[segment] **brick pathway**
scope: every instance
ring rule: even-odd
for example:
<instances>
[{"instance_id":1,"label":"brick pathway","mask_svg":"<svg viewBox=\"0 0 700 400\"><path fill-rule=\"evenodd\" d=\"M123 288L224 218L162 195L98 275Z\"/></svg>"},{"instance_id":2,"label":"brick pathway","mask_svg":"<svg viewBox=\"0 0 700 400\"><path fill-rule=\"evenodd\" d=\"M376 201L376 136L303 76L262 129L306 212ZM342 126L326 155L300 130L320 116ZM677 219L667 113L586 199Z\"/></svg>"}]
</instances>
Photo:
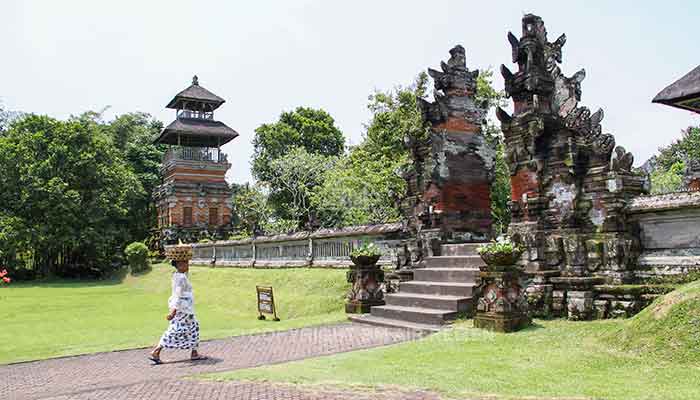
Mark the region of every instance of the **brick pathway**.
<instances>
[{"instance_id":1,"label":"brick pathway","mask_svg":"<svg viewBox=\"0 0 700 400\"><path fill-rule=\"evenodd\" d=\"M47 398L43 400L120 400L124 399L173 400L197 399L216 400L230 399L243 400L412 400L438 400L441 398L434 393L422 392L408 392L396 390L387 390L376 392L364 392L323 388L316 389L306 388L302 389L289 385L242 382L211 382L189 381L181 380L164 380L144 382L125 386Z\"/></svg>"},{"instance_id":2,"label":"brick pathway","mask_svg":"<svg viewBox=\"0 0 700 400\"><path fill-rule=\"evenodd\" d=\"M226 398L247 399L333 399L360 398L357 393L298 389L293 386L235 382L227 383L185 381L179 378L195 374L239 369L284 362L385 345L416 339L418 335L410 331L347 323L341 324L246 336L203 342L200 351L210 356L210 360L193 363L187 360L188 352L163 351L163 359L179 361L152 367L146 359L147 350L140 349L63 358L0 366L0 399L18 400L23 399L168 399ZM373 399L410 398L408 394L386 392ZM426 393L416 393L414 398L435 398Z\"/></svg>"}]
</instances>

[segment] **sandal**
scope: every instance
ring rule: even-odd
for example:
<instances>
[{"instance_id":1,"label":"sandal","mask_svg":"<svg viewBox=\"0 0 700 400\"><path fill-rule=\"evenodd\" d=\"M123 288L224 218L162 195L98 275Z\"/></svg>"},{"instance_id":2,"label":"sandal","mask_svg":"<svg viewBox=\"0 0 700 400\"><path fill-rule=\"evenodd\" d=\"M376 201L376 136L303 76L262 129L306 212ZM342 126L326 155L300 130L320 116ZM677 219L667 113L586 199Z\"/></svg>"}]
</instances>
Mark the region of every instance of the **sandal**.
<instances>
[{"instance_id":1,"label":"sandal","mask_svg":"<svg viewBox=\"0 0 700 400\"><path fill-rule=\"evenodd\" d=\"M199 355L194 357L191 357L190 361L196 361L207 360L208 358L207 356Z\"/></svg>"},{"instance_id":2,"label":"sandal","mask_svg":"<svg viewBox=\"0 0 700 400\"><path fill-rule=\"evenodd\" d=\"M162 360L158 357L150 356L148 358L151 362L152 360L153 365L158 365L163 364Z\"/></svg>"}]
</instances>

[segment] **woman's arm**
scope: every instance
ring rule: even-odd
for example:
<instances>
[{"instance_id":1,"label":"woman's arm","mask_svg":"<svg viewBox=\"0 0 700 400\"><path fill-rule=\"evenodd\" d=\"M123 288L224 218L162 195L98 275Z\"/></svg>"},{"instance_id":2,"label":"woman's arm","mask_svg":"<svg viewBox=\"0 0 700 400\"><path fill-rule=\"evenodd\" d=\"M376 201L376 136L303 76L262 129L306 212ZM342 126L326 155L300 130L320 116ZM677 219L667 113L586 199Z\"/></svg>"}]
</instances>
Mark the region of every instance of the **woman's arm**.
<instances>
[{"instance_id":1,"label":"woman's arm","mask_svg":"<svg viewBox=\"0 0 700 400\"><path fill-rule=\"evenodd\" d=\"M165 317L169 321L173 319L181 305L181 298L184 286L184 281L181 277L177 277L174 283L172 295L169 304L170 309L171 309L170 313Z\"/></svg>"}]
</instances>

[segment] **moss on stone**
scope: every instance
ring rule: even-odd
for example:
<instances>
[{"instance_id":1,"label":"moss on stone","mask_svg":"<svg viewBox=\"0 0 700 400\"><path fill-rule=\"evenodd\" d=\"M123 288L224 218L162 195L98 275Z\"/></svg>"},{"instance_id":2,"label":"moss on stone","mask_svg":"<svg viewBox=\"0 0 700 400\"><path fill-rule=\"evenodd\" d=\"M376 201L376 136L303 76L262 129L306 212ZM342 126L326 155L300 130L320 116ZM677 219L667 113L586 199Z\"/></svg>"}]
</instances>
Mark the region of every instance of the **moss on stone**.
<instances>
[{"instance_id":1,"label":"moss on stone","mask_svg":"<svg viewBox=\"0 0 700 400\"><path fill-rule=\"evenodd\" d=\"M621 295L629 295L639 297L645 294L665 294L673 291L676 287L670 284L627 284L625 285L596 285L594 288L596 292L600 294Z\"/></svg>"}]
</instances>

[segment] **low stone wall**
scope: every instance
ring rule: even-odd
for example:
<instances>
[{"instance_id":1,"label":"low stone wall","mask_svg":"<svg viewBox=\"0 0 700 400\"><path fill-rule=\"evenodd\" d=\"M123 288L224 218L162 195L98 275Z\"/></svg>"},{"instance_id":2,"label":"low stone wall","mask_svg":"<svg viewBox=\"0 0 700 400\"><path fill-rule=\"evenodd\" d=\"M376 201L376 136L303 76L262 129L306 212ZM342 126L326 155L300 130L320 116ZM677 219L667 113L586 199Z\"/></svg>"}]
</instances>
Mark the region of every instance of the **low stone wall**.
<instances>
[{"instance_id":1,"label":"low stone wall","mask_svg":"<svg viewBox=\"0 0 700 400\"><path fill-rule=\"evenodd\" d=\"M403 227L401 223L351 227L340 229L325 229L313 232L302 232L291 234L252 238L240 240L193 244L193 257L192 264L237 267L274 268L306 267L345 268L351 264L349 256L353 249L365 242L375 243L384 253L379 262L381 266L397 266Z\"/></svg>"},{"instance_id":2,"label":"low stone wall","mask_svg":"<svg viewBox=\"0 0 700 400\"><path fill-rule=\"evenodd\" d=\"M700 191L692 191L650 196L642 196L634 199L629 206L629 217L638 227L642 249L638 269L635 273L639 279L644 279L661 276L683 274L695 271L700 271Z\"/></svg>"}]
</instances>

